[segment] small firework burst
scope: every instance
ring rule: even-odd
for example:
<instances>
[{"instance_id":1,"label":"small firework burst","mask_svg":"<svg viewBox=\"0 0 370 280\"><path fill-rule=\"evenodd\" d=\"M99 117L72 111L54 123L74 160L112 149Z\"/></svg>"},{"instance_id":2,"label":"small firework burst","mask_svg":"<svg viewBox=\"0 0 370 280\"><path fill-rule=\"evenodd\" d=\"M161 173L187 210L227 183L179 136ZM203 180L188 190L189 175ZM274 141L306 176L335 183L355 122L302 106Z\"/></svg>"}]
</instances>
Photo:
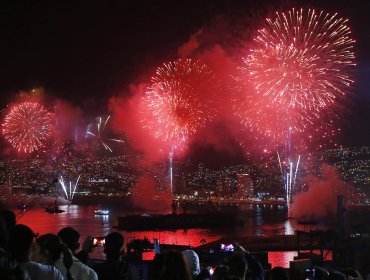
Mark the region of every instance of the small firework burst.
<instances>
[{"instance_id":1,"label":"small firework burst","mask_svg":"<svg viewBox=\"0 0 370 280\"><path fill-rule=\"evenodd\" d=\"M120 139L108 137L106 133L107 126L110 119L110 115L106 117L97 117L94 122L88 125L86 132L86 138L92 138L107 151L112 152L113 152L112 147L111 149L110 143L116 142L117 143L124 143L124 141Z\"/></svg>"},{"instance_id":2,"label":"small firework burst","mask_svg":"<svg viewBox=\"0 0 370 280\"><path fill-rule=\"evenodd\" d=\"M13 105L5 116L2 125L2 131L5 138L18 152L29 153L33 152L43 147L45 143L52 135L55 125L54 114L46 110L43 106L36 102L24 102L22 103Z\"/></svg>"}]
</instances>

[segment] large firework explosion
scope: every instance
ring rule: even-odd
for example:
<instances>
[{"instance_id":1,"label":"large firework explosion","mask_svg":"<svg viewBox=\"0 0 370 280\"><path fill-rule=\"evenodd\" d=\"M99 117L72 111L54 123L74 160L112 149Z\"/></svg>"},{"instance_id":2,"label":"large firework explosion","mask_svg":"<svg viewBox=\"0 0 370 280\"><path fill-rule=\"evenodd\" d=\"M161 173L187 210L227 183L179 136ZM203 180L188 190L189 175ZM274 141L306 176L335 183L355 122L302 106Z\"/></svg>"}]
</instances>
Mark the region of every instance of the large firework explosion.
<instances>
[{"instance_id":1,"label":"large firework explosion","mask_svg":"<svg viewBox=\"0 0 370 280\"><path fill-rule=\"evenodd\" d=\"M353 82L349 76L348 72L354 65L354 57L353 48L354 40L350 38L351 31L347 24L347 20L340 18L336 14L332 15L310 9L306 11L302 9L298 10L293 9L285 13L276 13L273 20L267 18L267 27L258 30L258 35L254 40L256 45L249 56L245 59L246 69L255 89L259 95L267 97L273 102L281 103L286 106L317 110L329 105L345 95L346 88Z\"/></svg>"},{"instance_id":2,"label":"large firework explosion","mask_svg":"<svg viewBox=\"0 0 370 280\"><path fill-rule=\"evenodd\" d=\"M2 124L2 132L6 140L19 152L30 153L39 149L44 145L47 139L51 137L55 126L54 114L47 111L43 106L36 102L23 102L12 106L6 115Z\"/></svg>"},{"instance_id":3,"label":"large firework explosion","mask_svg":"<svg viewBox=\"0 0 370 280\"><path fill-rule=\"evenodd\" d=\"M179 60L165 64L158 68L155 75L152 78L151 84L147 89L146 94L143 100L145 109L150 113L145 115L143 122L144 126L149 128L154 136L165 142L169 142L172 147L181 147L188 139L192 135L200 128L205 126L207 122L214 116L214 108L213 104L216 91L214 75L203 63L189 59L179 59Z\"/></svg>"},{"instance_id":4,"label":"large firework explosion","mask_svg":"<svg viewBox=\"0 0 370 280\"><path fill-rule=\"evenodd\" d=\"M279 152L278 157L283 178L288 210L291 203L301 159L296 148L292 149L291 140L292 133L300 133L299 149L306 148L310 141L321 134L330 137L335 131L332 120L338 118L338 113L348 100L345 92L352 83L350 76L351 71L354 66L353 41L350 37L351 31L347 25L347 21L337 16L322 12L317 13L313 10L293 9L285 13L276 12L274 19L268 19L265 27L257 31L258 35L254 38L254 47L243 61L245 66L240 68L240 74L235 81L240 82L239 88L244 89L240 93L234 106L235 113L248 128L265 136L272 138L285 145L282 155L285 165L281 162Z\"/></svg>"},{"instance_id":5,"label":"large firework explosion","mask_svg":"<svg viewBox=\"0 0 370 280\"><path fill-rule=\"evenodd\" d=\"M350 37L351 33L346 20L339 18L336 14L332 15L322 12L317 13L313 10L293 9L285 13L275 13L274 19L267 19L266 26L258 31L254 41L254 47L244 61L245 66L240 68L240 74L236 80L242 84L243 91L235 104L235 112L246 126L267 136L277 138L285 137L288 128L292 128L297 132L302 132L309 126L316 123L316 119L329 115L332 111L336 114L348 99L345 93L346 89L351 85L350 73L354 65L353 41Z\"/></svg>"}]
</instances>

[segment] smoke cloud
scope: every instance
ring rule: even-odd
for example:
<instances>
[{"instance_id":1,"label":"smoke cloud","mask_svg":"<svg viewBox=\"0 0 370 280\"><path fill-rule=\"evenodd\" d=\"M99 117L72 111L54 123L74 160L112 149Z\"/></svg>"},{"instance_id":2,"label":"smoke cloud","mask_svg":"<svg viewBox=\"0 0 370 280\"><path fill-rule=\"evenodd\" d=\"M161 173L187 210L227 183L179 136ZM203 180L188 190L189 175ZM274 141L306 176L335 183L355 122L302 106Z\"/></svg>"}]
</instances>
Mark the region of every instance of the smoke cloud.
<instances>
[{"instance_id":1,"label":"smoke cloud","mask_svg":"<svg viewBox=\"0 0 370 280\"><path fill-rule=\"evenodd\" d=\"M164 143L150 134L148 130L142 122L143 116L146 112L142 107L141 100L144 95L147 85L143 83L138 85L130 85L129 92L131 97L125 97L124 95L110 98L108 106L109 110L112 114L112 127L117 133L126 134L129 142L135 152L140 152L145 156L146 162L150 164L153 163L158 162L168 157L170 146L168 143Z\"/></svg>"},{"instance_id":2,"label":"smoke cloud","mask_svg":"<svg viewBox=\"0 0 370 280\"><path fill-rule=\"evenodd\" d=\"M157 191L158 184L155 179L155 178L148 174L144 174L141 178L140 177L137 183L132 190L132 202L135 207L143 210L152 211L160 210L163 211L170 211L171 208L172 198L171 194Z\"/></svg>"},{"instance_id":3,"label":"smoke cloud","mask_svg":"<svg viewBox=\"0 0 370 280\"><path fill-rule=\"evenodd\" d=\"M296 195L290 210L290 216L297 218L297 220L306 221L320 221L335 217L337 206L337 198L339 195L346 196L348 187L346 183L341 180L338 170L334 167L327 165L322 165L320 172L320 176L310 175L304 178L305 185L309 187L306 192L302 192Z\"/></svg>"},{"instance_id":4,"label":"smoke cloud","mask_svg":"<svg viewBox=\"0 0 370 280\"><path fill-rule=\"evenodd\" d=\"M80 109L73 106L66 101L62 100L57 100L54 105L54 109L56 117L57 126L56 133L56 138L60 141L64 141L72 139L76 139L76 132L78 135L82 133L77 129L82 126L83 122L82 112Z\"/></svg>"}]
</instances>

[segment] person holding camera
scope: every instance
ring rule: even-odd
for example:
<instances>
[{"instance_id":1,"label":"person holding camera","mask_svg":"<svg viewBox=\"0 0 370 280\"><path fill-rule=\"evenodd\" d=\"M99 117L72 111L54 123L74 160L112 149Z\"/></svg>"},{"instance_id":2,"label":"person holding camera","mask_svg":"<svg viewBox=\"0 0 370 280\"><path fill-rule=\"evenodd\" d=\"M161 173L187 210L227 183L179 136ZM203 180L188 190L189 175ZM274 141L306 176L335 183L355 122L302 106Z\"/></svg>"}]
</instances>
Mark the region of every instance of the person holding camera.
<instances>
[{"instance_id":1,"label":"person holding camera","mask_svg":"<svg viewBox=\"0 0 370 280\"><path fill-rule=\"evenodd\" d=\"M100 280L124 280L129 279L129 266L127 262L123 259L123 255L124 241L122 234L118 232L112 232L107 235L105 239L104 252L106 256L106 260L101 263L97 263L91 267L96 271L96 272Z\"/></svg>"},{"instance_id":2,"label":"person holding camera","mask_svg":"<svg viewBox=\"0 0 370 280\"><path fill-rule=\"evenodd\" d=\"M95 271L86 265L77 257L76 258L76 253L80 246L79 240L80 236L79 232L71 227L65 227L59 231L57 235L61 240L69 249L72 252L73 264L70 270L75 280L97 280L98 277ZM87 257L90 250L90 245L92 242L86 242L85 248L81 251L87 252ZM60 259L55 265L64 273L65 272L62 264Z\"/></svg>"}]
</instances>

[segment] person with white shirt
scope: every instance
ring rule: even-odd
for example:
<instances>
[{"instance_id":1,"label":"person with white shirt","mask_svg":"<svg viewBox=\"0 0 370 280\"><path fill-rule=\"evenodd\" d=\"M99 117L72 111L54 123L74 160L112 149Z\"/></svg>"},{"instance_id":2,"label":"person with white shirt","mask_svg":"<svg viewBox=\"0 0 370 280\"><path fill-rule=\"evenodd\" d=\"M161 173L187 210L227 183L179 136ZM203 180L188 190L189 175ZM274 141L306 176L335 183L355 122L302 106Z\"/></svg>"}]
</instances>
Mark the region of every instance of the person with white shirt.
<instances>
[{"instance_id":1,"label":"person with white shirt","mask_svg":"<svg viewBox=\"0 0 370 280\"><path fill-rule=\"evenodd\" d=\"M37 238L32 256L32 259L42 264L54 266L58 268L56 264L59 259L62 259L61 265L64 267L64 273L63 274L65 279L70 280L75 280L72 275L70 270L73 264L73 260L71 251L67 247L60 239L57 235L49 233L41 236Z\"/></svg>"},{"instance_id":2,"label":"person with white shirt","mask_svg":"<svg viewBox=\"0 0 370 280\"><path fill-rule=\"evenodd\" d=\"M74 254L76 254L78 249L79 249L80 245L79 241L80 235L78 231L71 227L65 227L58 232L58 236L67 247L72 251L73 255L73 264L70 270L74 280L98 280L98 277L95 271L80 261ZM56 265L62 272L65 276L66 271L61 259L59 259L56 264Z\"/></svg>"},{"instance_id":3,"label":"person with white shirt","mask_svg":"<svg viewBox=\"0 0 370 280\"><path fill-rule=\"evenodd\" d=\"M72 256L73 262L73 263L69 270L74 280L98 280L98 277L95 271L90 268L84 264L78 259L74 256ZM63 262L63 258L61 257L55 264L55 265L62 273L65 277L67 274L67 270L64 265Z\"/></svg>"},{"instance_id":4,"label":"person with white shirt","mask_svg":"<svg viewBox=\"0 0 370 280\"><path fill-rule=\"evenodd\" d=\"M18 224L11 228L10 230L8 248L10 254L18 263L24 270L26 270L32 280L65 280L63 274L54 266L41 264L31 260L32 251L33 247L33 241L36 236L33 232L29 227L24 225Z\"/></svg>"}]
</instances>

